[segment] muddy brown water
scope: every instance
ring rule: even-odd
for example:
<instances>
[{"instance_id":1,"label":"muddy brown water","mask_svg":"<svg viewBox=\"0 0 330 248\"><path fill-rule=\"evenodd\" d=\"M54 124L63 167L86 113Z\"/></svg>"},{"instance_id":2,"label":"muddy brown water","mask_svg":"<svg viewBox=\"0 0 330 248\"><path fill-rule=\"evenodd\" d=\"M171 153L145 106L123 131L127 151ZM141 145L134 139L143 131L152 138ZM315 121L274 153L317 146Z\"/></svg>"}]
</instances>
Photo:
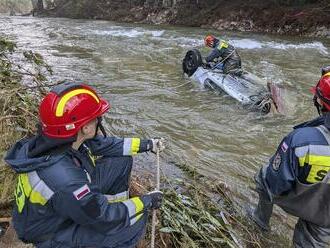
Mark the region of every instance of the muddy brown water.
<instances>
[{"instance_id":1,"label":"muddy brown water","mask_svg":"<svg viewBox=\"0 0 330 248\"><path fill-rule=\"evenodd\" d=\"M182 177L181 173L171 162L185 162L196 169L211 181L219 181L227 183L241 204L245 202L255 202L256 198L251 189L253 175L269 158L284 135L291 130L292 126L317 116L309 89L319 80L321 66L330 64L330 41L311 38L303 38L281 37L247 33L219 32L204 29L164 26L150 26L99 21L60 19L7 17L1 16L0 21L0 33L16 41L19 49L30 49L41 53L54 70L52 80L73 79L84 81L94 86L103 97L110 101L112 107L106 118L108 130L117 136L166 137L170 146L163 156L163 164L166 174L171 177ZM248 111L228 96L210 91L184 77L181 70L181 61L188 49L200 48L205 55L208 51L203 47L202 38L209 32L228 40L236 46L243 60L244 69L273 82L281 84L285 89L286 115L262 115ZM154 159L150 156L144 155L139 168L153 169Z\"/></svg>"}]
</instances>

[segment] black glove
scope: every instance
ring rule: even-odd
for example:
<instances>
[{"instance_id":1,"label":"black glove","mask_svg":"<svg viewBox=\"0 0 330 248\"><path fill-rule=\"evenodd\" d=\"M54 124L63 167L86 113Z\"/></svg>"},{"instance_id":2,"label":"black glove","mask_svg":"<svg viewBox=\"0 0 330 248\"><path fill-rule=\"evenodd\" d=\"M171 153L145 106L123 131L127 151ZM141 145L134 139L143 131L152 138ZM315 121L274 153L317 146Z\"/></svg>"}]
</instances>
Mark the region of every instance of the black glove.
<instances>
[{"instance_id":1,"label":"black glove","mask_svg":"<svg viewBox=\"0 0 330 248\"><path fill-rule=\"evenodd\" d=\"M203 63L202 66L204 69L210 69L212 67L210 63Z\"/></svg>"},{"instance_id":2,"label":"black glove","mask_svg":"<svg viewBox=\"0 0 330 248\"><path fill-rule=\"evenodd\" d=\"M152 191L147 194L142 196L141 198L145 206L145 208L150 209L158 209L160 208L162 204L163 194L161 191L155 190L156 191Z\"/></svg>"}]
</instances>

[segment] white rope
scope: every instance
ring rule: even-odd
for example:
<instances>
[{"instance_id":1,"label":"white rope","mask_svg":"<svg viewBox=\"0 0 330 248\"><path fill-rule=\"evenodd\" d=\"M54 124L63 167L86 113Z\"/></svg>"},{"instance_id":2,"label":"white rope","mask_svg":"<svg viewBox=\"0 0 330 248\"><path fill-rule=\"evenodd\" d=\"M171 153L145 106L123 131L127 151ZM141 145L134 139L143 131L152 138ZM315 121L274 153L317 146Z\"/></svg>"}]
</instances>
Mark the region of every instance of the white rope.
<instances>
[{"instance_id":1,"label":"white rope","mask_svg":"<svg viewBox=\"0 0 330 248\"><path fill-rule=\"evenodd\" d=\"M155 233L157 218L156 214L156 210L153 210L152 217L152 223L151 244L151 248L154 248L155 246ZM156 183L156 189L154 190L159 190L160 188L160 161L159 150L158 148L156 153L157 157L157 166Z\"/></svg>"}]
</instances>

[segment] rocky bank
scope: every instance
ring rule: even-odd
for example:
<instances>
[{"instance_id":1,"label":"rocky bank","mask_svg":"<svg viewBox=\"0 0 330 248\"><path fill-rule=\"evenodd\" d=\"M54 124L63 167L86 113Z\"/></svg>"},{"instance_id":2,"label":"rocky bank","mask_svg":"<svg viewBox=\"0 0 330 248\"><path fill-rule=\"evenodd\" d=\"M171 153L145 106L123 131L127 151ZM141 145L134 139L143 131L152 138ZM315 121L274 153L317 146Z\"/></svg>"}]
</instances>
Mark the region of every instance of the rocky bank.
<instances>
[{"instance_id":1,"label":"rocky bank","mask_svg":"<svg viewBox=\"0 0 330 248\"><path fill-rule=\"evenodd\" d=\"M76 1L70 0L55 0L55 8L38 13L39 15L59 17L94 19L100 19L123 22L158 24L164 24L212 28L219 30L226 30L256 32L265 33L323 37L330 38L330 0L300 0L292 1L234 0L230 1L220 0L203 0L205 1L191 0L171 1L164 6L164 1L151 0L147 1L137 0L122 1L114 0L98 0L94 1L80 0Z\"/></svg>"}]
</instances>

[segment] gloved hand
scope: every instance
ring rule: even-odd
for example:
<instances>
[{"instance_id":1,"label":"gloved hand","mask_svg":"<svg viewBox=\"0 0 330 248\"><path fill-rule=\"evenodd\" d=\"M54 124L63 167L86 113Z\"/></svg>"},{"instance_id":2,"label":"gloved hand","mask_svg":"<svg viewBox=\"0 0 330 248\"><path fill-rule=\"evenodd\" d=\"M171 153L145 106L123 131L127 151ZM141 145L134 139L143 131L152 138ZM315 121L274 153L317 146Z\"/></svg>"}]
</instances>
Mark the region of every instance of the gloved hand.
<instances>
[{"instance_id":1,"label":"gloved hand","mask_svg":"<svg viewBox=\"0 0 330 248\"><path fill-rule=\"evenodd\" d=\"M163 194L161 191L155 190L156 191L152 191L147 194L142 196L141 198L145 206L145 208L150 209L158 209L160 208L162 204Z\"/></svg>"},{"instance_id":2,"label":"gloved hand","mask_svg":"<svg viewBox=\"0 0 330 248\"><path fill-rule=\"evenodd\" d=\"M158 149L160 153L161 152L166 148L165 145L165 139L163 138L153 138L152 140L151 138L152 146L152 147L150 151L154 153L158 153L157 152Z\"/></svg>"},{"instance_id":3,"label":"gloved hand","mask_svg":"<svg viewBox=\"0 0 330 248\"><path fill-rule=\"evenodd\" d=\"M205 63L207 62L203 63L202 62L202 67L205 69L210 69L211 67L210 63Z\"/></svg>"}]
</instances>

